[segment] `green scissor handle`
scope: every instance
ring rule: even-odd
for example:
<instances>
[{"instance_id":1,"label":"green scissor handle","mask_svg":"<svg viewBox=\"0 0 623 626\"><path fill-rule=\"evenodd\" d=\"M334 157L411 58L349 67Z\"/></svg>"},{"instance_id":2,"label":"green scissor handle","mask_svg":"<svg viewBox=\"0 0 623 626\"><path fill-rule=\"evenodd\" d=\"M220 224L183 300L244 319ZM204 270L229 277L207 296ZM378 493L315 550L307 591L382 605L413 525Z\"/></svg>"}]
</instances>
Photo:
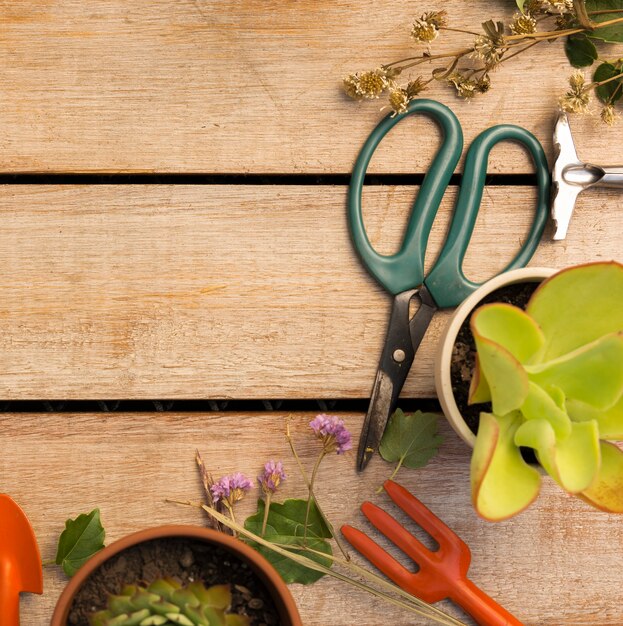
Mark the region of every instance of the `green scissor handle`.
<instances>
[{"instance_id":1,"label":"green scissor handle","mask_svg":"<svg viewBox=\"0 0 623 626\"><path fill-rule=\"evenodd\" d=\"M465 277L462 270L463 260L474 228L484 189L488 157L493 146L504 140L513 140L525 146L531 154L535 163L538 186L537 206L531 229L519 252L503 271L526 265L536 250L549 214L549 170L543 148L537 139L525 129L511 125L494 126L477 136L467 153L462 183L447 239L436 263L425 278L423 268L425 249L433 222L442 197L462 152L462 133L457 119L446 106L430 100L414 100L407 112L393 118L389 116L382 120L366 142L355 164L349 194L349 217L354 243L369 271L393 295L416 287L424 283L440 308L457 305L479 286ZM401 249L394 255L379 255L372 247L364 230L361 208L361 198L364 176L372 154L382 138L398 121L415 112L424 112L440 123L445 138L423 182L413 207Z\"/></svg>"},{"instance_id":2,"label":"green scissor handle","mask_svg":"<svg viewBox=\"0 0 623 626\"><path fill-rule=\"evenodd\" d=\"M473 282L465 277L462 270L462 265L477 217L484 189L489 152L499 141L512 140L525 146L531 154L535 165L538 185L537 205L531 228L518 253L502 272L527 265L538 245L549 214L550 176L547 161L541 144L529 131L514 125L497 125L486 130L476 137L469 148L466 158L463 178L449 232L438 260L425 278L424 283L440 308L456 306L482 284Z\"/></svg>"},{"instance_id":3,"label":"green scissor handle","mask_svg":"<svg viewBox=\"0 0 623 626\"><path fill-rule=\"evenodd\" d=\"M350 184L348 202L349 220L354 244L367 268L383 287L394 295L421 285L424 278L424 257L428 239L439 205L462 153L463 145L463 134L458 119L448 107L436 101L425 99L418 99L411 102L406 113L393 116L387 115L371 133L362 148L354 167ZM368 238L364 225L362 211L362 198L363 184L368 165L376 148L388 132L404 118L415 113L422 113L434 119L440 127L443 135L443 141L423 182L412 209L402 246L395 255L382 255L375 251Z\"/></svg>"}]
</instances>

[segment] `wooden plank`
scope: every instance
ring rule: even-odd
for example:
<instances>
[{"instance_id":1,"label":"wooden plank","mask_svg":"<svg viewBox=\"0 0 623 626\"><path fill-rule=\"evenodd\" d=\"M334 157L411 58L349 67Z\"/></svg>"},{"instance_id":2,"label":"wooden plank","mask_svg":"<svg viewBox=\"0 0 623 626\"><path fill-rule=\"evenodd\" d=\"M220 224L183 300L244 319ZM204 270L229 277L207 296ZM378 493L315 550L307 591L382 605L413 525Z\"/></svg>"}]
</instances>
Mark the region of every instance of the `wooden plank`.
<instances>
[{"instance_id":1,"label":"wooden plank","mask_svg":"<svg viewBox=\"0 0 623 626\"><path fill-rule=\"evenodd\" d=\"M199 511L165 503L164 498L199 499L202 493L194 465L194 450L198 447L215 475L240 470L253 477L268 457L285 460L288 474L281 497L301 497L305 488L293 464L283 435L284 415L272 413L250 414L133 414L17 414L0 416L0 472L3 478L2 489L21 503L33 524L44 559L54 558L56 541L66 518L99 505L109 542L142 528L167 523L204 523ZM623 529L619 517L598 512L578 500L564 495L547 477L539 501L518 517L495 525L477 518L469 499L469 451L444 423L442 454L421 470L401 470L399 479L466 541L473 552L472 579L525 623L543 626L619 626L623 621L620 594L623 576L620 564ZM306 626L350 626L356 613L358 625L373 626L383 623L406 626L414 619L401 611L326 578L312 587L291 586ZM368 498L391 510L386 497L373 491L391 471L388 465L376 457L364 474L356 474L353 452L343 457L326 457L320 471L318 497L334 524L352 523L371 532L358 511L359 503ZM26 595L22 601L22 626L40 626L47 623L66 578L56 567L45 568L45 593L41 597ZM309 467L318 452L317 442L311 438L306 425L312 415L296 414L292 431L304 464ZM363 415L343 415L352 433L359 433ZM251 513L254 497L240 503L239 518Z\"/></svg>"},{"instance_id":2,"label":"wooden plank","mask_svg":"<svg viewBox=\"0 0 623 626\"><path fill-rule=\"evenodd\" d=\"M0 369L0 399L163 398L343 398L368 397L385 334L390 298L365 272L352 249L345 217L344 187L207 186L5 186L0 195L0 261L3 295L0 305L0 338L3 357ZM466 275L479 281L501 269L519 246L527 230L534 189L518 187L489 187L466 263ZM623 213L613 208L616 192L584 194L571 226L568 239L560 243L544 240L532 264L559 267L595 259L620 258ZM366 218L372 242L385 253L397 246L415 188L372 187L365 190ZM425 339L403 394L410 397L434 395L432 365L437 340L448 314L439 313ZM433 230L428 263L434 258L450 216L454 190L450 191Z\"/></svg>"},{"instance_id":3,"label":"wooden plank","mask_svg":"<svg viewBox=\"0 0 623 626\"><path fill-rule=\"evenodd\" d=\"M2 29L0 33L0 81L4 95L0 113L0 171L21 172L129 171L196 172L349 172L361 143L380 117L380 103L353 104L341 92L341 78L352 71L370 68L418 53L409 36L410 23L429 6L380 0L316 2L172 0L150 3L139 0L5 0L2 4ZM560 44L544 45L502 66L493 74L494 90L471 104L462 102L444 85L434 85L428 95L452 106L462 122L468 142L489 125L514 122L534 131L552 155L551 134L559 96L567 89L566 80L571 71ZM419 122L393 134L371 166L377 172L425 172L437 142L432 125ZM623 161L623 144L616 140L618 131L606 130L594 115L573 123L578 134L578 148L585 159ZM510 19L515 6L510 2L493 5L485 0L444 2L453 26L478 30L485 18ZM504 145L493 152L491 172L531 172L530 160L516 147ZM470 44L470 37L450 32L433 44L435 52L450 51Z\"/></svg>"}]
</instances>

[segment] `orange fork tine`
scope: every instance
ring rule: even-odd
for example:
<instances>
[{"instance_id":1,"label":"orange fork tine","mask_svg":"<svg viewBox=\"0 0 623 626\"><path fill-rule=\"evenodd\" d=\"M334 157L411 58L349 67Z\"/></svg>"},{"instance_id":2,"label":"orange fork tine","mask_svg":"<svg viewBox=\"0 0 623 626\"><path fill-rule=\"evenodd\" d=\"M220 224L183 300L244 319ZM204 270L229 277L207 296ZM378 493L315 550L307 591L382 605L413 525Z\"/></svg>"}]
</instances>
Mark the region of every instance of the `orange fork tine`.
<instances>
[{"instance_id":1,"label":"orange fork tine","mask_svg":"<svg viewBox=\"0 0 623 626\"><path fill-rule=\"evenodd\" d=\"M453 557L460 561L460 570L466 573L471 561L471 553L466 543L439 518L405 488L392 480L387 480L384 484L384 488L394 503L429 534L439 545L438 555L449 561Z\"/></svg>"},{"instance_id":2,"label":"orange fork tine","mask_svg":"<svg viewBox=\"0 0 623 626\"><path fill-rule=\"evenodd\" d=\"M401 588L406 589L410 586L414 573L406 568L373 540L361 531L349 525L343 525L340 530L349 543L373 565Z\"/></svg>"}]
</instances>

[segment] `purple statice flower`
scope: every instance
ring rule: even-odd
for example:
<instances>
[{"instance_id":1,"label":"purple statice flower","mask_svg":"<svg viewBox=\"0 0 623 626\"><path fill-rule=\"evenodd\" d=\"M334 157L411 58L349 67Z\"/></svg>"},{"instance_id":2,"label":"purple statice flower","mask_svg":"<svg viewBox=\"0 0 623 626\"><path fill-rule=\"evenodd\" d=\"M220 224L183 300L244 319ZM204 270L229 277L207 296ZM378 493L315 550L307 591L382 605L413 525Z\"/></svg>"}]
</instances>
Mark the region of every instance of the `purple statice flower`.
<instances>
[{"instance_id":1,"label":"purple statice flower","mask_svg":"<svg viewBox=\"0 0 623 626\"><path fill-rule=\"evenodd\" d=\"M322 440L327 451L331 451L335 450L337 454L341 454L352 448L351 434L346 428L344 422L336 416L321 414L315 417L310 423L310 426L318 438Z\"/></svg>"},{"instance_id":2,"label":"purple statice flower","mask_svg":"<svg viewBox=\"0 0 623 626\"><path fill-rule=\"evenodd\" d=\"M279 486L286 478L286 474L281 461L275 462L274 460L270 460L265 463L263 472L257 477L257 479L262 490L267 494L271 494L275 492Z\"/></svg>"},{"instance_id":3,"label":"purple statice flower","mask_svg":"<svg viewBox=\"0 0 623 626\"><path fill-rule=\"evenodd\" d=\"M238 472L231 475L227 475L222 477L210 487L214 504L220 501L222 501L231 506L237 501L242 499L245 493L252 487L252 482L243 474Z\"/></svg>"}]
</instances>

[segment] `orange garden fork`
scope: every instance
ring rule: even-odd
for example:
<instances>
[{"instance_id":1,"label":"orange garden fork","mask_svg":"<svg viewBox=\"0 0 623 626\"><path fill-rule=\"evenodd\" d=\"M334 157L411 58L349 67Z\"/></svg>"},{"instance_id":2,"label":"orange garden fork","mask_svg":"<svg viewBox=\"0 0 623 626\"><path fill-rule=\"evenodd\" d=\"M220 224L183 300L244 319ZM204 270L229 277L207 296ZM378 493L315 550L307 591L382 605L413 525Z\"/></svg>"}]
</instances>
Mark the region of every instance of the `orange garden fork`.
<instances>
[{"instance_id":1,"label":"orange garden fork","mask_svg":"<svg viewBox=\"0 0 623 626\"><path fill-rule=\"evenodd\" d=\"M447 598L460 606L482 626L522 626L522 623L466 578L472 555L468 547L457 535L414 496L398 483L389 480L384 483L384 488L394 503L425 530L439 545L438 550L431 551L382 508L365 501L360 508L368 520L384 535L418 564L420 570L415 573L406 568L363 532L348 525L342 527L342 532L349 543L382 572L404 590L431 604Z\"/></svg>"}]
</instances>

